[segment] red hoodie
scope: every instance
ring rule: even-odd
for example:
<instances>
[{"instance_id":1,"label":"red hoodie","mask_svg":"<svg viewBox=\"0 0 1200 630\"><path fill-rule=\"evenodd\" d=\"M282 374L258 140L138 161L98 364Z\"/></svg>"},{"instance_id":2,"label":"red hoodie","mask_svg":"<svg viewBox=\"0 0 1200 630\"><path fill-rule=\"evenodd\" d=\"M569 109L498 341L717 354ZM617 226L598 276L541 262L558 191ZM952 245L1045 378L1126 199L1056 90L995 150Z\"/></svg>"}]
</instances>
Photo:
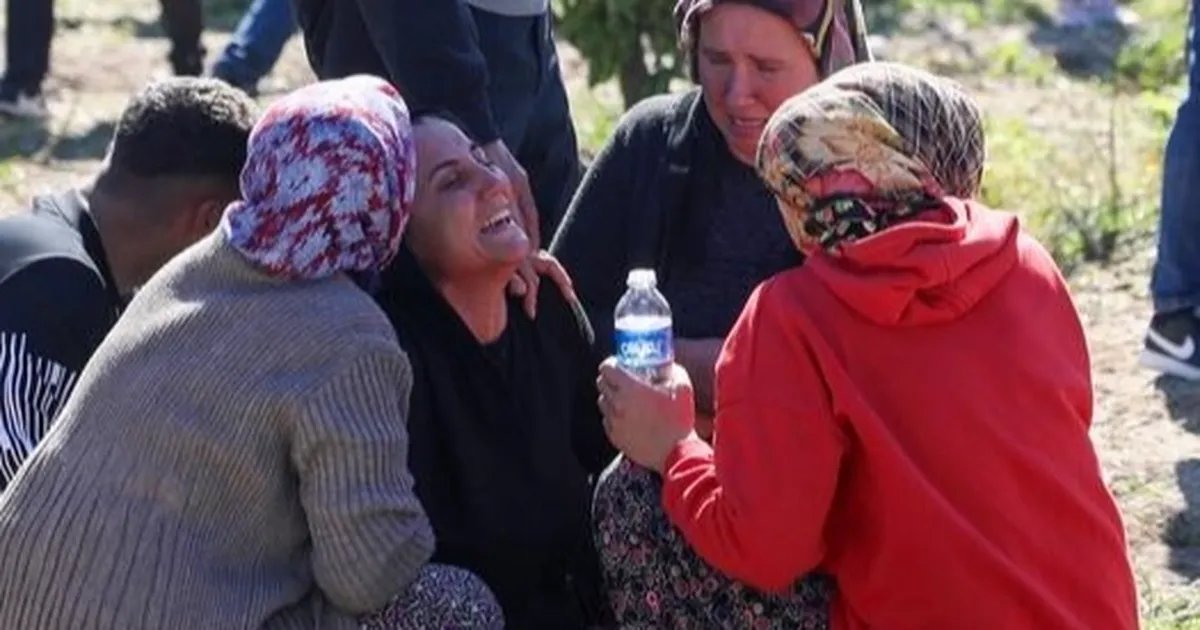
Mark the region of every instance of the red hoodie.
<instances>
[{"instance_id":1,"label":"red hoodie","mask_svg":"<svg viewBox=\"0 0 1200 630\"><path fill-rule=\"evenodd\" d=\"M757 288L727 341L717 368L717 410L713 448L697 440L682 441L667 459L663 504L698 555L727 574L763 590L782 590L813 570L833 576L839 585L832 612L834 630L1127 630L1137 628L1136 595L1119 512L1105 485L1088 434L1093 409L1089 360L1083 331L1063 279L1046 251L1020 230L1015 216L952 200L946 221L905 223L846 247L841 258L818 253L800 268L779 275Z\"/></svg>"}]
</instances>

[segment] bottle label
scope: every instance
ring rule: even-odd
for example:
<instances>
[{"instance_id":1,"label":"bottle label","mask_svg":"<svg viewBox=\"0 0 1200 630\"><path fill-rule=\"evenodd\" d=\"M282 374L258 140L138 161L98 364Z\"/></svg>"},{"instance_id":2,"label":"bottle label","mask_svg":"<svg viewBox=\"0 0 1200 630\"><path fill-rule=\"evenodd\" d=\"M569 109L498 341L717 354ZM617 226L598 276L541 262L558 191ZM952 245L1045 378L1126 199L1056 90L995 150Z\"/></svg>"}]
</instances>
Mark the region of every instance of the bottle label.
<instances>
[{"instance_id":1,"label":"bottle label","mask_svg":"<svg viewBox=\"0 0 1200 630\"><path fill-rule=\"evenodd\" d=\"M638 368L655 367L669 364L674 361L672 331L670 326L652 329L625 329L617 328L615 332L615 344L620 365L630 368Z\"/></svg>"}]
</instances>

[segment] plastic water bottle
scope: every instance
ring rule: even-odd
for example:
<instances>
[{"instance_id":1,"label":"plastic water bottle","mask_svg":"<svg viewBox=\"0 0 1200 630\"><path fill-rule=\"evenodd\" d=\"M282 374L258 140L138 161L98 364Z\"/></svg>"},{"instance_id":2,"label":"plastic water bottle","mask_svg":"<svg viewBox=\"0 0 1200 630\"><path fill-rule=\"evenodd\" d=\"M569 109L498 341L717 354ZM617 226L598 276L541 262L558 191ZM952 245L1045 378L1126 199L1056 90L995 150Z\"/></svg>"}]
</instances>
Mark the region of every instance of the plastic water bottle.
<instances>
[{"instance_id":1,"label":"plastic water bottle","mask_svg":"<svg viewBox=\"0 0 1200 630\"><path fill-rule=\"evenodd\" d=\"M627 275L627 290L618 303L615 310L615 346L618 363L626 370L648 382L661 384L669 379L674 356L671 309L665 297L657 289L656 272L652 269L633 269Z\"/></svg>"}]
</instances>

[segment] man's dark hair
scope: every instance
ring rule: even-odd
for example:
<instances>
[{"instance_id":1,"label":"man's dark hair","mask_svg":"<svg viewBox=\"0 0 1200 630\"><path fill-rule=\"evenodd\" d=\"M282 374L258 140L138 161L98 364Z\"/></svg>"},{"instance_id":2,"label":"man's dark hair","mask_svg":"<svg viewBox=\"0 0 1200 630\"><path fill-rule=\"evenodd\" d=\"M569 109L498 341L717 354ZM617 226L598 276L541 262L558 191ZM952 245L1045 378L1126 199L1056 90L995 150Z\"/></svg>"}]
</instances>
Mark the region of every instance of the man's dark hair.
<instances>
[{"instance_id":1,"label":"man's dark hair","mask_svg":"<svg viewBox=\"0 0 1200 630\"><path fill-rule=\"evenodd\" d=\"M120 116L112 140L111 163L115 170L140 177L216 177L236 183L246 159L249 136L257 117L257 106L251 98L238 89L218 80L192 77L177 77L151 83L134 95Z\"/></svg>"}]
</instances>

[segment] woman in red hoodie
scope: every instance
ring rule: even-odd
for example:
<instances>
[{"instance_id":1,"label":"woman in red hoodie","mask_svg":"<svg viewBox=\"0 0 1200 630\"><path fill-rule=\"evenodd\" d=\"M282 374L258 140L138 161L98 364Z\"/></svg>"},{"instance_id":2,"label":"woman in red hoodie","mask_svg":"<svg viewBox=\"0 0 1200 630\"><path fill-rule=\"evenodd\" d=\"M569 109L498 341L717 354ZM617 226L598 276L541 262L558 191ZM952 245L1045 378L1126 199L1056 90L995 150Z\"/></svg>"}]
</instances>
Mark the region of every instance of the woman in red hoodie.
<instances>
[{"instance_id":1,"label":"woman in red hoodie","mask_svg":"<svg viewBox=\"0 0 1200 630\"><path fill-rule=\"evenodd\" d=\"M656 617L659 626L701 626L712 596L696 578L714 571L771 602L815 572L835 581L829 624L833 629L1122 630L1137 628L1136 595L1119 512L1105 485L1088 433L1092 417L1092 389L1086 340L1063 278L1044 248L1021 230L1017 218L972 201L982 175L983 139L979 110L957 84L896 64L871 63L848 68L785 103L767 124L757 157L757 170L776 195L789 233L808 261L767 281L754 292L725 345L717 369L717 416L711 446L693 433L689 382L681 367L665 389L644 385L608 362L601 369L601 403L610 437L628 459L662 475L657 497L630 473L609 475L597 492L596 519L610 591L626 620ZM639 575L629 568L645 557L672 558L663 588L653 586L654 566ZM641 518L660 501L671 529ZM754 627L774 627L771 619L759 619Z\"/></svg>"}]
</instances>

